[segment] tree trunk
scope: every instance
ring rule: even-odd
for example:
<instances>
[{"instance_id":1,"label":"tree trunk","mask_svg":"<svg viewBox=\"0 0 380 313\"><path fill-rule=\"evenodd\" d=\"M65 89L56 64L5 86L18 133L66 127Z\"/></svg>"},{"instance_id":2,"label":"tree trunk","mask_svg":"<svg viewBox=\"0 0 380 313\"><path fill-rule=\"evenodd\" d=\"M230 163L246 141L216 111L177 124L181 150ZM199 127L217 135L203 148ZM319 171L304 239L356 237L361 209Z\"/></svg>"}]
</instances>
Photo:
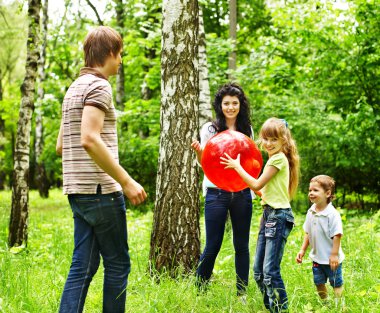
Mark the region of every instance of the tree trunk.
<instances>
[{"instance_id":1,"label":"tree trunk","mask_svg":"<svg viewBox=\"0 0 380 313\"><path fill-rule=\"evenodd\" d=\"M157 181L156 199L150 253L150 259L152 267L159 272L166 271L173 277L177 274L176 270L180 267L186 272L193 270L197 264L200 252L199 227L199 173L194 153L190 150L190 145L198 130L198 100L199 90L198 67L198 29L199 25L198 16L199 12L197 0L163 0L163 7L162 50L161 57L161 126L160 151Z\"/></svg>"},{"instance_id":2,"label":"tree trunk","mask_svg":"<svg viewBox=\"0 0 380 313\"><path fill-rule=\"evenodd\" d=\"M229 71L229 79L232 80L234 79L234 72L236 69L236 46L237 18L237 9L236 0L229 0L229 36L232 42L232 50L229 56L229 61L228 65Z\"/></svg>"},{"instance_id":3,"label":"tree trunk","mask_svg":"<svg viewBox=\"0 0 380 313\"><path fill-rule=\"evenodd\" d=\"M44 88L43 84L46 76L45 71L46 50L47 42L47 35L48 13L48 0L45 0L43 8L41 39L42 40L41 45L38 76L37 80L38 84L38 96L36 109L35 130L35 148L36 170L37 175L36 180L37 186L39 193L42 198L48 198L49 194L49 189L50 185L47 177L46 170L41 158L44 145L44 140L43 135L44 131L43 126L43 115L42 110L44 95Z\"/></svg>"},{"instance_id":4,"label":"tree trunk","mask_svg":"<svg viewBox=\"0 0 380 313\"><path fill-rule=\"evenodd\" d=\"M206 51L206 42L204 26L203 19L203 12L201 7L199 7L199 69L199 125L201 126L208 122L212 120L212 107L211 103L210 90L208 76L207 54Z\"/></svg>"},{"instance_id":5,"label":"tree trunk","mask_svg":"<svg viewBox=\"0 0 380 313\"><path fill-rule=\"evenodd\" d=\"M125 95L125 76L124 67L123 63L122 63L119 68L116 78L116 105L119 110L124 111ZM124 21L125 17L124 16L124 7L123 0L117 0L115 1L116 7L115 6L116 14L116 18L117 28L123 39L124 37L124 27L125 29Z\"/></svg>"},{"instance_id":6,"label":"tree trunk","mask_svg":"<svg viewBox=\"0 0 380 313\"><path fill-rule=\"evenodd\" d=\"M28 0L28 17L29 21L27 45L26 72L24 80L21 86L22 97L17 128L17 133L14 157L14 166L12 194L12 204L9 228L9 234L8 241L9 247L27 245L27 240L28 236L27 229L28 222L29 178L29 159L30 137L32 116L34 108L34 102L35 84L37 73L37 67L39 56L38 42L41 2L41 0Z\"/></svg>"}]
</instances>

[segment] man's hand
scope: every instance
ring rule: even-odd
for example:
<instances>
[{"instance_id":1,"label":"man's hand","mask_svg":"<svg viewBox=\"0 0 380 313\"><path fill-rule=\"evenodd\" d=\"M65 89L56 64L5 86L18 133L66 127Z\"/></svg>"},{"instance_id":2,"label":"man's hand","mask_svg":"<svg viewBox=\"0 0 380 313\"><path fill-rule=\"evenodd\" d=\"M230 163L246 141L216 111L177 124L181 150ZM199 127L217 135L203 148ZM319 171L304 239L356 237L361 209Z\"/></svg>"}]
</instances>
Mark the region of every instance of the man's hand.
<instances>
[{"instance_id":1,"label":"man's hand","mask_svg":"<svg viewBox=\"0 0 380 313\"><path fill-rule=\"evenodd\" d=\"M127 198L128 198L132 205L137 205L142 203L147 197L147 195L144 189L141 185L131 178L130 179L129 183L128 183L121 187L123 187L123 192Z\"/></svg>"}]
</instances>

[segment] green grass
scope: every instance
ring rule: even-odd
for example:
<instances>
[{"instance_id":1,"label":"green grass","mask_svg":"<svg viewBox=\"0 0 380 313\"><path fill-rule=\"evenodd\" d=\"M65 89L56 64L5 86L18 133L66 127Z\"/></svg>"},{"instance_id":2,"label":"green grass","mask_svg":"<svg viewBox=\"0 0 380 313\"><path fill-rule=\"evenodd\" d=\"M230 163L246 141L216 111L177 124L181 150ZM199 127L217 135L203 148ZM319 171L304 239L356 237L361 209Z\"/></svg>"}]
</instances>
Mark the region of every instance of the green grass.
<instances>
[{"instance_id":1,"label":"green grass","mask_svg":"<svg viewBox=\"0 0 380 313\"><path fill-rule=\"evenodd\" d=\"M8 226L10 212L11 192L0 192L0 312L10 313L37 312L45 313L57 312L61 293L70 265L73 241L72 236L72 218L66 197L62 195L60 190L53 190L49 199L40 199L34 190L30 196L29 239L27 250L17 255L9 253L7 246ZM127 312L175 312L264 312L260 294L255 284L251 272L248 293L248 305L243 305L235 296L235 283L234 262L231 231L227 230L221 251L217 259L211 288L207 293L197 296L195 288L193 275L182 276L175 280L162 274L159 285L147 274L150 233L152 222L152 213L139 213L128 210L128 226L132 271L129 277L127 305ZM342 243L346 258L344 269L346 312L379 312L380 302L380 219L379 214L368 217L351 216L343 212L345 232ZM296 215L297 226L289 237L282 263L282 272L289 298L291 312L338 312L331 303L327 306L323 306L318 299L313 285L310 261L306 257L303 265L297 265L294 260L303 238L302 226L304 215ZM85 312L101 312L102 302L102 269L100 268L91 285L86 301ZM255 209L251 229L251 264L254 256L260 209ZM202 242L204 242L203 218L201 218Z\"/></svg>"}]
</instances>

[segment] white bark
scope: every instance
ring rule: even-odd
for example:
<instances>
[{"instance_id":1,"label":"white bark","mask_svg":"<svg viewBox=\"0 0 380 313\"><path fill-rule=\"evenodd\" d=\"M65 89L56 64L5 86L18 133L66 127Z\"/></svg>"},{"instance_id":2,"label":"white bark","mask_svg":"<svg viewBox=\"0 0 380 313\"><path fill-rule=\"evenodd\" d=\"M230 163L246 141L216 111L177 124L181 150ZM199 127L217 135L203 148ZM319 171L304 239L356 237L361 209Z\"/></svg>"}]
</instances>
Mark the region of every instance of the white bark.
<instances>
[{"instance_id":1,"label":"white bark","mask_svg":"<svg viewBox=\"0 0 380 313\"><path fill-rule=\"evenodd\" d=\"M37 73L37 65L39 57L38 41L41 1L39 0L28 0L28 12L29 26L27 46L26 74L21 88L22 96L17 129L17 133L14 157L14 176L12 192L12 205L10 221L8 243L9 241L9 247L27 245L28 206L29 194L29 160L30 138L32 115L34 108L34 102L35 84Z\"/></svg>"},{"instance_id":2,"label":"white bark","mask_svg":"<svg viewBox=\"0 0 380 313\"><path fill-rule=\"evenodd\" d=\"M43 127L43 120L42 105L44 98L45 93L43 84L46 77L45 68L47 37L48 11L48 0L45 0L43 7L41 37L41 44L40 57L38 65L38 78L37 76L38 93L37 91L38 96L36 104L35 117L35 157L37 166L36 170L37 174L37 183L39 192L41 197L48 198L48 192L49 188L44 165L41 159L41 156L43 151L44 143L43 136L44 132Z\"/></svg>"},{"instance_id":3,"label":"white bark","mask_svg":"<svg viewBox=\"0 0 380 313\"><path fill-rule=\"evenodd\" d=\"M122 111L124 111L125 94L125 77L124 66L125 65L121 64L116 77L116 104L118 109ZM123 0L116 0L115 3L116 16L116 20L118 28L120 34L124 39L124 17L125 19L124 11L124 7Z\"/></svg>"},{"instance_id":4,"label":"white bark","mask_svg":"<svg viewBox=\"0 0 380 313\"><path fill-rule=\"evenodd\" d=\"M209 81L207 60L206 45L206 41L204 28L203 17L203 12L201 6L199 9L199 90L200 88L199 97L199 127L212 120L212 106L211 102Z\"/></svg>"},{"instance_id":5,"label":"white bark","mask_svg":"<svg viewBox=\"0 0 380 313\"><path fill-rule=\"evenodd\" d=\"M163 0L163 18L161 64L161 125L160 152L157 181L156 200L151 244L150 259L158 271L166 269L175 276L175 269L181 264L186 271L192 271L198 260L200 247L199 236L199 201L198 170L196 164L195 155L189 147L198 132L198 97L199 93L198 64L198 29L199 25L198 16L198 0Z\"/></svg>"}]
</instances>

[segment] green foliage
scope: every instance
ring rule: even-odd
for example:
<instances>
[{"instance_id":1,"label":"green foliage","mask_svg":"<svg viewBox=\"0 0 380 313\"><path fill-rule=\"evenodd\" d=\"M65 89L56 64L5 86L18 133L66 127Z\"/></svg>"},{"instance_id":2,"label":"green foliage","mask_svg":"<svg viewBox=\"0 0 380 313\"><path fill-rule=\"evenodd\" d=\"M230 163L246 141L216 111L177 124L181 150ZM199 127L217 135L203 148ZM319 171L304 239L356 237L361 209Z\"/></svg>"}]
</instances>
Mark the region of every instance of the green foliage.
<instances>
[{"instance_id":1,"label":"green foliage","mask_svg":"<svg viewBox=\"0 0 380 313\"><path fill-rule=\"evenodd\" d=\"M315 175L324 173L335 177L339 188L343 194L354 192L361 194L378 194L379 176L370 174L380 167L380 161L377 144L380 139L378 129L379 121L375 98L379 95L377 66L366 67L367 61L376 64L380 55L376 44L368 43L379 37L377 32L371 31L379 24L372 14L378 11L365 1L355 1L355 5L341 8L330 3L323 4L318 1L292 1L288 5L276 4L268 11L271 18L268 28L264 31L260 28L251 28L255 40L250 43L251 51L249 60L238 68L236 75L251 99L252 107L252 117L256 134L264 120L271 116L286 118L297 142L301 158L301 189L306 191L309 179ZM368 34L359 30L367 26ZM365 53L367 46L371 54Z\"/></svg>"},{"instance_id":2,"label":"green foliage","mask_svg":"<svg viewBox=\"0 0 380 313\"><path fill-rule=\"evenodd\" d=\"M15 255L9 252L6 244L11 193L0 191L0 311L6 313L17 312L44 313L57 312L62 291L70 266L73 244L73 224L72 215L67 199L60 190L52 190L50 199L41 199L36 191L32 191L30 197L29 247L21 253ZM163 274L159 277L160 283L148 275L149 242L153 216L152 211L144 214L128 210L127 215L130 251L132 266L127 288L128 294L126 312L177 312L181 313L196 312L264 312L261 295L250 273L247 302L244 306L236 296L235 282L234 255L231 232L226 232L221 250L216 260L212 282L209 290L206 294L197 295L194 274L179 276L174 280ZM380 256L379 245L380 213L364 216L350 215L348 211L343 211L344 235L342 239L342 246L346 256L344 263L344 294L347 312L355 312L376 313L380 304L380 285L378 279L380 272ZM295 257L301 245L303 237L302 224L306 215L296 215L297 226L291 233L286 246L281 267L287 289L291 312L338 312L331 300L324 306L318 299L312 279L311 261L305 256L303 265L296 264ZM101 265L91 284L87 297L85 307L86 312L101 313L102 303L103 270ZM261 210L255 203L251 228L250 245L251 263L253 259ZM204 247L204 225L201 221L201 240ZM328 286L329 294L332 299L332 288Z\"/></svg>"},{"instance_id":3,"label":"green foliage","mask_svg":"<svg viewBox=\"0 0 380 313\"><path fill-rule=\"evenodd\" d=\"M155 192L158 154L159 142L158 136L150 136L144 139L135 134L131 134L128 136L124 136L124 139L120 141L119 145L120 163L128 172L128 173L144 187L149 196L148 201L154 201L155 197ZM139 207L135 208L139 210Z\"/></svg>"},{"instance_id":4,"label":"green foliage","mask_svg":"<svg viewBox=\"0 0 380 313\"><path fill-rule=\"evenodd\" d=\"M336 179L343 207L347 199L361 203L364 208L379 207L379 175L375 175L380 167L379 146L380 63L379 7L375 1L351 0L346 2L293 0L289 1L238 0L237 64L236 79L246 91L252 106L252 120L256 138L262 122L272 116L286 118L297 143L301 158L301 194L307 192L309 178L322 173L329 174ZM121 163L142 183L154 200L154 190L158 158L160 97L161 1L148 0L123 2L124 25L122 29L116 24L115 13L116 1L108 1L104 22L121 30L124 39L125 103L118 120ZM66 2L67 14L60 20L49 23L45 88L46 98L42 106L45 130L42 159L47 169L51 185L59 185L62 178L60 159L55 156L55 142L59 127L61 103L67 89L78 73L83 64L82 42L89 28L97 24L75 9L72 2ZM3 99L0 103L0 115L6 122L0 141L4 146L0 151L0 170L5 174L9 186L13 169L12 152L20 100L19 87L22 81L26 25L25 12L18 7L18 2L11 4L0 3L0 36L4 47L0 52L0 69L3 85ZM228 80L228 56L232 48L229 39L228 0L201 1L205 25L210 88L212 98L220 85ZM116 78L110 78L115 94ZM353 193L357 195L357 201L348 196ZM371 199L369 204L363 199Z\"/></svg>"}]
</instances>

